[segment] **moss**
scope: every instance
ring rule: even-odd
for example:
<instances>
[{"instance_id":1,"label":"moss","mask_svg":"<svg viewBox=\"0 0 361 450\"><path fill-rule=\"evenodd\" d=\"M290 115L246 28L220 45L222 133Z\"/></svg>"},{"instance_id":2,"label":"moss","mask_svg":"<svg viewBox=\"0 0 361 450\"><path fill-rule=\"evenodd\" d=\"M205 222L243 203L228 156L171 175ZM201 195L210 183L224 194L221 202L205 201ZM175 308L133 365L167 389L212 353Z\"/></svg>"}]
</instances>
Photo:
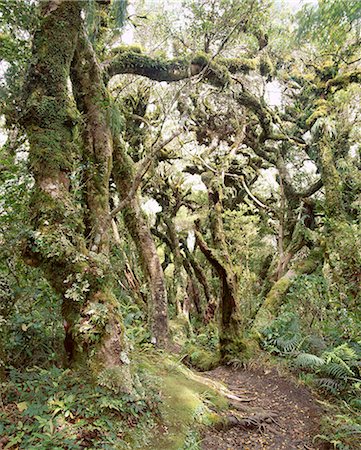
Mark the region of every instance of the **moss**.
<instances>
[{"instance_id":1,"label":"moss","mask_svg":"<svg viewBox=\"0 0 361 450\"><path fill-rule=\"evenodd\" d=\"M129 371L129 367L125 365L119 365L113 367L105 368L98 373L97 382L98 385L105 387L116 394L125 393L129 394L133 392L133 388L132 379ZM96 372L98 368L94 368L92 372Z\"/></svg>"},{"instance_id":2,"label":"moss","mask_svg":"<svg viewBox=\"0 0 361 450\"><path fill-rule=\"evenodd\" d=\"M198 65L202 67L205 67L209 62L209 56L206 54L201 52L197 54L196 54L194 58L192 58L191 64Z\"/></svg>"},{"instance_id":3,"label":"moss","mask_svg":"<svg viewBox=\"0 0 361 450\"><path fill-rule=\"evenodd\" d=\"M270 291L266 298L264 306L268 308L273 309L277 307L284 294L286 294L291 284L292 279L289 277L282 277L281 279L276 282Z\"/></svg>"},{"instance_id":4,"label":"moss","mask_svg":"<svg viewBox=\"0 0 361 450\"><path fill-rule=\"evenodd\" d=\"M254 357L258 350L258 345L254 340L239 336L239 334L234 336L230 338L229 334L225 332L220 336L221 358L221 362L224 364L233 364L242 365L247 363L250 359Z\"/></svg>"},{"instance_id":5,"label":"moss","mask_svg":"<svg viewBox=\"0 0 361 450\"><path fill-rule=\"evenodd\" d=\"M225 65L231 73L241 72L245 73L249 73L249 72L257 69L258 64L258 60L255 58L252 59L248 58L217 58L216 62L220 64Z\"/></svg>"},{"instance_id":6,"label":"moss","mask_svg":"<svg viewBox=\"0 0 361 450\"><path fill-rule=\"evenodd\" d=\"M272 75L274 72L274 67L272 62L268 54L267 53L263 53L260 59L259 65L260 69L260 72L262 76Z\"/></svg>"},{"instance_id":7,"label":"moss","mask_svg":"<svg viewBox=\"0 0 361 450\"><path fill-rule=\"evenodd\" d=\"M111 49L111 53L114 54L112 55L126 52L131 52L141 54L143 53L143 48L138 44L134 44L132 45L120 45L115 47Z\"/></svg>"},{"instance_id":8,"label":"moss","mask_svg":"<svg viewBox=\"0 0 361 450\"><path fill-rule=\"evenodd\" d=\"M207 371L211 370L215 368L219 365L220 361L220 355L215 351L210 351L203 348L198 347L195 345L189 345L185 348L187 353L185 358L186 362L190 364L193 367L201 371Z\"/></svg>"},{"instance_id":9,"label":"moss","mask_svg":"<svg viewBox=\"0 0 361 450\"><path fill-rule=\"evenodd\" d=\"M212 63L210 66L210 72L206 77L213 85L221 87L226 87L230 84L231 80L231 78L230 74L228 70L225 66L219 65L221 64Z\"/></svg>"},{"instance_id":10,"label":"moss","mask_svg":"<svg viewBox=\"0 0 361 450\"><path fill-rule=\"evenodd\" d=\"M320 99L315 102L315 104L316 108L306 121L306 125L308 126L312 126L316 121L318 119L322 117L327 117L329 114L329 106L326 100L324 99Z\"/></svg>"},{"instance_id":11,"label":"moss","mask_svg":"<svg viewBox=\"0 0 361 450\"><path fill-rule=\"evenodd\" d=\"M174 319L169 321L169 329L171 338L173 342L179 345L183 346L189 336L191 331L189 321L183 316L178 316Z\"/></svg>"},{"instance_id":12,"label":"moss","mask_svg":"<svg viewBox=\"0 0 361 450\"><path fill-rule=\"evenodd\" d=\"M213 425L221 421L220 417L216 412L228 407L228 401L218 392L207 383L203 383L201 377L197 377L188 369L176 362L171 357L156 355L149 357L144 357L137 363L146 371L156 376L159 380L160 392L162 400L161 408L161 429L168 431L164 434L160 433L158 429L154 438L147 448L155 450L178 450L183 448L186 439L190 431L201 424L206 425ZM212 410L207 406L212 403Z\"/></svg>"}]
</instances>

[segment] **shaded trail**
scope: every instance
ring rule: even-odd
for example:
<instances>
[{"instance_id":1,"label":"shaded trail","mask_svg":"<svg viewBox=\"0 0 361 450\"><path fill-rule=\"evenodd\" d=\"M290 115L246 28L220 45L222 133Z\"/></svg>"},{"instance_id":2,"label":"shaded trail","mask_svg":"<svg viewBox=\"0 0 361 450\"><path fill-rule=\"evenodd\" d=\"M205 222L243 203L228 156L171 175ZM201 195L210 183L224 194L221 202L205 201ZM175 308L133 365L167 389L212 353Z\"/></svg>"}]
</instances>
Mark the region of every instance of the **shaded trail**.
<instances>
[{"instance_id":1,"label":"shaded trail","mask_svg":"<svg viewBox=\"0 0 361 450\"><path fill-rule=\"evenodd\" d=\"M319 432L322 409L317 404L315 399L307 388L295 384L292 380L280 376L275 369L265 370L260 369L240 370L221 367L204 374L209 378L223 382L235 394L247 400L242 406L250 411L246 414L242 411L242 415L257 417L260 411L264 410L270 413L271 418L267 419L258 425L244 428L238 426L225 430L218 431L214 429L208 428L203 432L201 448L205 450L293 450L303 449L310 450L325 448L316 445L312 440Z\"/></svg>"}]
</instances>

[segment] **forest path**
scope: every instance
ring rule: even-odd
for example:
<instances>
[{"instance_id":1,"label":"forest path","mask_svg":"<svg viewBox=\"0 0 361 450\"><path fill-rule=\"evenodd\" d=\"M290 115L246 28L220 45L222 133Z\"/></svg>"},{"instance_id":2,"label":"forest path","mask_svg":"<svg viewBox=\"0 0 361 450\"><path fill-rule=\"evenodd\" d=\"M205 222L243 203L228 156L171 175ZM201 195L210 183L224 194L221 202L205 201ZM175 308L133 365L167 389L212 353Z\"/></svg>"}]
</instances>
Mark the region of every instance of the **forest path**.
<instances>
[{"instance_id":1,"label":"forest path","mask_svg":"<svg viewBox=\"0 0 361 450\"><path fill-rule=\"evenodd\" d=\"M201 448L205 450L283 450L293 450L300 449L311 450L323 448L314 444L313 439L319 432L322 413L321 407L317 405L315 399L307 388L298 385L290 379L280 376L275 369L255 369L245 370L220 367L212 371L204 373L205 377L223 382L236 395L249 401L241 405L249 409L255 414L262 409L271 412L272 418L266 420L261 427L246 428L234 427L227 430L218 431L208 427L203 434Z\"/></svg>"}]
</instances>

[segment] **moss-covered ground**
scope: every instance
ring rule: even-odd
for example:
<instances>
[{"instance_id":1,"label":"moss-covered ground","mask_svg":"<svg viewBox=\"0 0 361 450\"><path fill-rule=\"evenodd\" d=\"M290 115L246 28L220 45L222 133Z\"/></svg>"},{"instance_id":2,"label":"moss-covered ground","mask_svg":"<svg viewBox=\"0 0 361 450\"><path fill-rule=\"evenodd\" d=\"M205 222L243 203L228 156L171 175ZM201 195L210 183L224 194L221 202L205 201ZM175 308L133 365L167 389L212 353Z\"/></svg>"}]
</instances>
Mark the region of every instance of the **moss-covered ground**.
<instances>
[{"instance_id":1,"label":"moss-covered ground","mask_svg":"<svg viewBox=\"0 0 361 450\"><path fill-rule=\"evenodd\" d=\"M211 425L221 420L216 411L221 411L227 407L227 400L217 388L216 384L213 385L181 364L173 357L163 354L159 354L150 356L148 355L140 358L139 365L158 380L161 401L160 408L161 419L148 448L156 450L178 450L186 447L187 438L192 431L199 429L201 425Z\"/></svg>"}]
</instances>

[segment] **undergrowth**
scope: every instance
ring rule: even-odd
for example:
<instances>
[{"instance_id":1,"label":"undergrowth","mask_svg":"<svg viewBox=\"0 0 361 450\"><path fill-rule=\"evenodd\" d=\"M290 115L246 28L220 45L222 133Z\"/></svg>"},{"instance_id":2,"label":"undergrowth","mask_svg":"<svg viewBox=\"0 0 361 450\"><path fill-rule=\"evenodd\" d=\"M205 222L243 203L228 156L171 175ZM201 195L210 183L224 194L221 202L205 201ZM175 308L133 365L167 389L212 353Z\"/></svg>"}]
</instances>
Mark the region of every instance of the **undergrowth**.
<instances>
[{"instance_id":1,"label":"undergrowth","mask_svg":"<svg viewBox=\"0 0 361 450\"><path fill-rule=\"evenodd\" d=\"M144 373L138 372L140 379L136 391L132 394L115 394L104 388L88 383L83 374L57 368L42 369L34 367L23 372L14 369L10 371L7 382L1 384L0 433L0 448L7 449L70 449L74 450L88 447L106 449L133 449L145 447L158 414L159 399L154 380Z\"/></svg>"},{"instance_id":2,"label":"undergrowth","mask_svg":"<svg viewBox=\"0 0 361 450\"><path fill-rule=\"evenodd\" d=\"M301 381L317 391L324 400L328 412L323 423L323 433L317 438L341 450L361 448L361 319L348 310L345 304L331 292L324 278L319 275L298 278L289 293L280 315L263 330L261 344L264 350L279 358L286 359L291 370L296 373Z\"/></svg>"}]
</instances>

